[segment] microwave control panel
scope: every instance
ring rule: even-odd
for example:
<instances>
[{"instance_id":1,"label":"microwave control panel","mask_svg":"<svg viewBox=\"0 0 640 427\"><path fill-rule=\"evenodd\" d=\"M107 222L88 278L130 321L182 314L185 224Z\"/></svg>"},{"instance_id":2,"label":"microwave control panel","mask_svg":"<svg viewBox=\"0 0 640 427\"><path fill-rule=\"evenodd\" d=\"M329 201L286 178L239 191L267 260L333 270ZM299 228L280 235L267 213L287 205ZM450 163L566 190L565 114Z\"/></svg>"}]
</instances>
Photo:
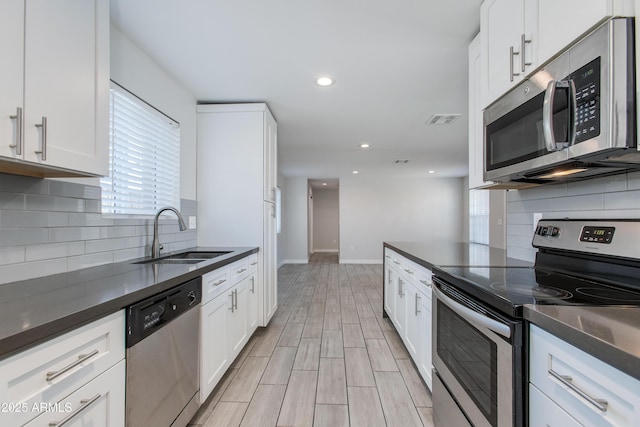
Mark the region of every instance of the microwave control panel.
<instances>
[{"instance_id":1,"label":"microwave control panel","mask_svg":"<svg viewBox=\"0 0 640 427\"><path fill-rule=\"evenodd\" d=\"M600 135L600 65L601 59L599 57L588 64L571 74L568 78L574 81L576 92L576 143L582 142Z\"/></svg>"}]
</instances>

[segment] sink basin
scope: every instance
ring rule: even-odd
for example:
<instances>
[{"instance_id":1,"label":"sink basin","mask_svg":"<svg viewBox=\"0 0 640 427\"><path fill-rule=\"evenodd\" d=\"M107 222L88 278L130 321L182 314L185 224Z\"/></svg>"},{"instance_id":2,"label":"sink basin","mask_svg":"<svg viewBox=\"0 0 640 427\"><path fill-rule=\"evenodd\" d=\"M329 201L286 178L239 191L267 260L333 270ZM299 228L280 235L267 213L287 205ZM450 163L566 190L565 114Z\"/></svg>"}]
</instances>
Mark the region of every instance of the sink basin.
<instances>
[{"instance_id":1,"label":"sink basin","mask_svg":"<svg viewBox=\"0 0 640 427\"><path fill-rule=\"evenodd\" d=\"M136 264L150 264L148 263L157 264L195 264L201 262L230 253L230 251L208 252L202 251L194 251L192 252L185 252L172 255L165 257L137 262Z\"/></svg>"}]
</instances>

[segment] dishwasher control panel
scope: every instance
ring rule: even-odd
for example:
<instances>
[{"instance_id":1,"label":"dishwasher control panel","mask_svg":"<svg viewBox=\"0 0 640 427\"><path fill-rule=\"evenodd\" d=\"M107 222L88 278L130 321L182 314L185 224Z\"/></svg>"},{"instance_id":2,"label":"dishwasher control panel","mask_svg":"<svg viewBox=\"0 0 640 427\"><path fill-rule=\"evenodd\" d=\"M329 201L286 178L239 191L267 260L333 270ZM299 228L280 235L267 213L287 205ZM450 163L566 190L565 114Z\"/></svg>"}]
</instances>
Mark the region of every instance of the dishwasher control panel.
<instances>
[{"instance_id":1,"label":"dishwasher control panel","mask_svg":"<svg viewBox=\"0 0 640 427\"><path fill-rule=\"evenodd\" d=\"M135 304L130 306L127 310L127 338L126 347L128 348L134 345L158 329L164 326L187 311L195 307L200 303L201 297L201 278L197 278L190 281L148 298Z\"/></svg>"}]
</instances>

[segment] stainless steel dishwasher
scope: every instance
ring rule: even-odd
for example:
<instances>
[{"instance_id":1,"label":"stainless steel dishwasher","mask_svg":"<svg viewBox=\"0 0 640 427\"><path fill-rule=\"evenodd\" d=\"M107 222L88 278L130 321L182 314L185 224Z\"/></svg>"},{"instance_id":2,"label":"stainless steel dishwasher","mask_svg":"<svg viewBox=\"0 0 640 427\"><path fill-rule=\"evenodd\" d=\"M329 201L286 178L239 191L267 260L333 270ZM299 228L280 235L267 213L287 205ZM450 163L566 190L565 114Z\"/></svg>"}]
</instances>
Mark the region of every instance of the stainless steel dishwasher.
<instances>
[{"instance_id":1,"label":"stainless steel dishwasher","mask_svg":"<svg viewBox=\"0 0 640 427\"><path fill-rule=\"evenodd\" d=\"M184 427L188 423L198 409L199 379L198 364L199 314L199 304L201 300L201 277L168 290L130 306L127 311L127 328L126 355L127 363L126 386L126 423L127 427L168 426Z\"/></svg>"}]
</instances>

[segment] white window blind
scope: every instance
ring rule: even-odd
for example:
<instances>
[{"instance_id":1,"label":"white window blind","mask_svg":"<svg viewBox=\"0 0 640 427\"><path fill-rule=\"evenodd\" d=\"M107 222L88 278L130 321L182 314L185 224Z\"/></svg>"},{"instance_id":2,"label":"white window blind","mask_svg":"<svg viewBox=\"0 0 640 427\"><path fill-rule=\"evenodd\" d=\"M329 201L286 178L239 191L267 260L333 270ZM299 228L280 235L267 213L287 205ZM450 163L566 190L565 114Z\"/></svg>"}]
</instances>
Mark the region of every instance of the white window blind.
<instances>
[{"instance_id":1,"label":"white window blind","mask_svg":"<svg viewBox=\"0 0 640 427\"><path fill-rule=\"evenodd\" d=\"M101 179L102 195L102 213L154 215L158 209L167 206L179 206L180 196L180 125L119 86L112 83L110 101L110 153L109 157L110 175Z\"/></svg>"},{"instance_id":2,"label":"white window blind","mask_svg":"<svg viewBox=\"0 0 640 427\"><path fill-rule=\"evenodd\" d=\"M486 190L470 190L469 195L469 217L470 221L469 226L469 241L473 243L478 243L488 245L489 243L489 224L490 202L489 200L490 192Z\"/></svg>"}]
</instances>

